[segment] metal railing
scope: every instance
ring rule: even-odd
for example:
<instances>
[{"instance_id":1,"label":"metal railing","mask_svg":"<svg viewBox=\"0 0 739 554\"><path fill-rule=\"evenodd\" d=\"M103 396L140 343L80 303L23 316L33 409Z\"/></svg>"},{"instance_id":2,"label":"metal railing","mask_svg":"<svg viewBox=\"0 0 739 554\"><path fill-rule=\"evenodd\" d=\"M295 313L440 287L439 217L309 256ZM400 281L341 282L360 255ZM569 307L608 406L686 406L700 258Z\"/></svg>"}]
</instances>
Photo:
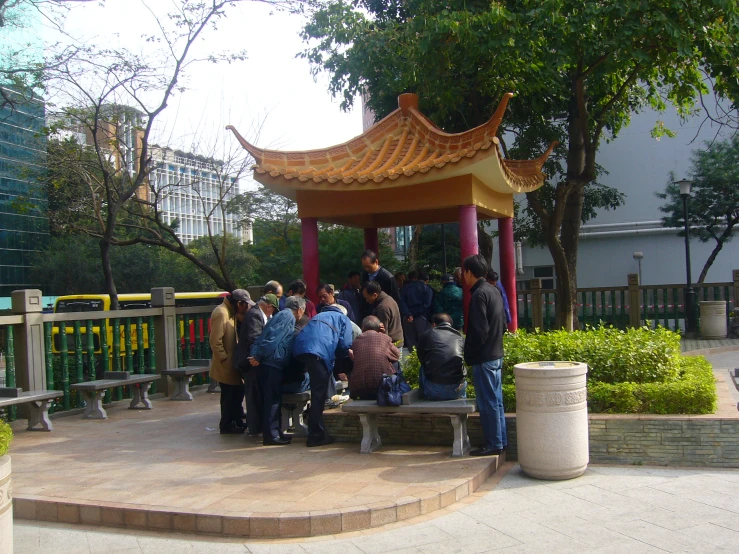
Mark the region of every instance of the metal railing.
<instances>
[{"instance_id":1,"label":"metal railing","mask_svg":"<svg viewBox=\"0 0 739 554\"><path fill-rule=\"evenodd\" d=\"M637 276L631 274L629 286L584 288L577 290L578 317L581 327L603 323L622 329L649 324L653 326L661 325L675 331L684 330L685 324L684 285L679 284L657 285L639 285ZM556 329L555 319L557 296L555 289L540 289L540 279L531 279L531 288L517 291L518 313L518 328L549 330ZM727 302L726 318L729 325L731 312L736 310L739 297L739 270L734 270L734 281L694 285L696 301L713 300ZM632 305L639 308L632 312Z\"/></svg>"},{"instance_id":2,"label":"metal railing","mask_svg":"<svg viewBox=\"0 0 739 554\"><path fill-rule=\"evenodd\" d=\"M54 403L50 411L66 411L84 406L84 399L70 387L76 383L103 378L105 371L126 371L132 374L156 374L158 369L186 365L191 358L211 358L209 339L211 314L215 306L177 308L171 306L142 309L92 312L43 314L35 312L0 317L0 351L4 365L0 370L3 386L15 387L31 379L18 379L19 372L26 376L35 375L34 383L42 381L46 390L60 390L60 400ZM157 335L176 343L177 358L169 360L164 355L166 344L159 353ZM106 390L106 401L122 399L131 395L127 387L116 387L112 394ZM168 312L176 318L175 329L168 329L164 323ZM7 410L6 418L15 419L18 410L14 407ZM23 334L23 353L19 353L19 334ZM206 379L202 376L196 376L194 384L202 384ZM28 331L31 320L35 323L34 330ZM153 383L151 392L156 392L157 383Z\"/></svg>"}]
</instances>

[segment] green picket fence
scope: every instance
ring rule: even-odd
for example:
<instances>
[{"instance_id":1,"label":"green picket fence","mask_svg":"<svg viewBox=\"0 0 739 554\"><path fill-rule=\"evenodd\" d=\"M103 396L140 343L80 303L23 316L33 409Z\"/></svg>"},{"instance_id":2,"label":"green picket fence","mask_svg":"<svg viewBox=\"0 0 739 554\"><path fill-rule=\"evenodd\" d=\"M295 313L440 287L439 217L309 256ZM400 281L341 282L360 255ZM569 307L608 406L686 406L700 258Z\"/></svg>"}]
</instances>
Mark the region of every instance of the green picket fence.
<instances>
[{"instance_id":1,"label":"green picket fence","mask_svg":"<svg viewBox=\"0 0 739 554\"><path fill-rule=\"evenodd\" d=\"M577 289L578 315L581 326L605 324L624 329L629 326L630 298L628 287L614 287L610 288L591 288ZM677 331L684 329L685 312L684 303L684 287L677 285L639 286L639 300L640 320L654 327L658 325ZM542 304L543 330L555 329L555 319L557 295L554 290L542 289L538 295L529 290L518 291L518 316L519 328L533 330L533 303L538 296ZM733 283L719 283L713 284L695 285L696 302L707 300L727 301L727 327L730 319L730 314L736 307L736 300L733 296Z\"/></svg>"}]
</instances>

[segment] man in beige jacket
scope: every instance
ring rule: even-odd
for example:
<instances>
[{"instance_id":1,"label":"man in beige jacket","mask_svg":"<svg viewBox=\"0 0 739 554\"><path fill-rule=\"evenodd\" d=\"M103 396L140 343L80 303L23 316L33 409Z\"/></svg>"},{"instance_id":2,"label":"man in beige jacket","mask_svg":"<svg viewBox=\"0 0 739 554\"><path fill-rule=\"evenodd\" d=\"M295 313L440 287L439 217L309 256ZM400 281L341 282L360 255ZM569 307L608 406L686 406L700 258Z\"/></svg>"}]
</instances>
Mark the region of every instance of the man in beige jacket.
<instances>
[{"instance_id":1,"label":"man in beige jacket","mask_svg":"<svg viewBox=\"0 0 739 554\"><path fill-rule=\"evenodd\" d=\"M233 365L233 358L237 342L236 320L237 316L242 315L255 304L246 290L236 288L229 297L225 297L222 303L213 310L211 317L211 329L209 341L213 356L210 368L210 376L220 384L221 392L221 417L219 426L221 434L235 434L244 433L244 428L241 419L241 402L243 398L243 381L239 372Z\"/></svg>"}]
</instances>

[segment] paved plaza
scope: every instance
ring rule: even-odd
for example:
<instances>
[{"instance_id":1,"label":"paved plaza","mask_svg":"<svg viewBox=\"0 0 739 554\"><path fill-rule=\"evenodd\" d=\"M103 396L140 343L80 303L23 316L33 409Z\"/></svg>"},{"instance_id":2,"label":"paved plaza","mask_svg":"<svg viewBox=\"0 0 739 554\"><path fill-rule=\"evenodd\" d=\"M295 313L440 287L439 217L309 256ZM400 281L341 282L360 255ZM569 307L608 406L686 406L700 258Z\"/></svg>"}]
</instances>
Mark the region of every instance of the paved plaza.
<instances>
[{"instance_id":1,"label":"paved plaza","mask_svg":"<svg viewBox=\"0 0 739 554\"><path fill-rule=\"evenodd\" d=\"M507 464L499 474L511 468L500 482L494 477L466 501L428 515L372 530L343 534L339 536L277 541L263 541L141 532L16 520L15 538L16 554L38 554L51 552L100 553L106 552L155 553L212 553L297 554L314 553L369 554L390 552L403 553L445 553L516 552L577 553L736 552L739 546L739 471L684 470L643 467L592 467L579 479L562 482L537 481L525 477L517 465Z\"/></svg>"},{"instance_id":2,"label":"paved plaza","mask_svg":"<svg viewBox=\"0 0 739 554\"><path fill-rule=\"evenodd\" d=\"M305 449L302 441L285 448L267 448L242 436L221 437L214 428L217 417L217 395L197 394L193 403L157 401L153 412L132 412L120 407L111 408L109 421L86 421L77 416L55 419L56 430L50 434L19 432L13 447L14 487L18 498L56 498L59 503L85 501L118 507L128 504L156 509L164 504L191 512L221 510L225 513L291 513L382 502L459 490L460 483L476 481L466 495L455 493L457 501L421 515L372 528L305 538L269 539L229 537L222 534L189 534L15 519L15 553L68 552L163 552L343 553L363 553L594 552L634 553L647 552L739 552L739 470L682 469L641 466L591 466L582 478L550 483L527 478L515 463L506 463L478 489L482 468L471 458L452 460L446 449L389 447L366 457L358 454L358 444L338 444L326 449ZM731 367L739 367L739 351L713 353L708 356L719 378ZM729 410L739 395L723 390L722 410Z\"/></svg>"}]
</instances>

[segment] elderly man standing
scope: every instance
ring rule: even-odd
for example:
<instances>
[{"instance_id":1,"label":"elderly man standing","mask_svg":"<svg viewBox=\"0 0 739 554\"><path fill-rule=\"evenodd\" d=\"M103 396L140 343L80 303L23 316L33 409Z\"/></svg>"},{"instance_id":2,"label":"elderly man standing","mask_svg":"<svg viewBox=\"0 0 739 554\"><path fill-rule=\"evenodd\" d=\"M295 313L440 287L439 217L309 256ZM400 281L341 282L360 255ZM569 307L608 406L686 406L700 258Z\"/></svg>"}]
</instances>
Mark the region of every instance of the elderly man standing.
<instances>
[{"instance_id":1,"label":"elderly man standing","mask_svg":"<svg viewBox=\"0 0 739 554\"><path fill-rule=\"evenodd\" d=\"M399 349L394 345L392 339L381 330L380 320L374 316L368 316L363 320L362 333L353 341L354 368L349 378L349 387L351 399L377 400L377 393L383 374L395 374L400 355Z\"/></svg>"},{"instance_id":2,"label":"elderly man standing","mask_svg":"<svg viewBox=\"0 0 739 554\"><path fill-rule=\"evenodd\" d=\"M399 307L396 301L381 289L380 284L376 281L364 283L362 292L366 301L371 309L371 314L377 317L384 326L387 333L398 347L402 346L404 337Z\"/></svg>"},{"instance_id":3,"label":"elderly man standing","mask_svg":"<svg viewBox=\"0 0 739 554\"><path fill-rule=\"evenodd\" d=\"M237 343L237 338L235 321L237 316L242 316L250 307L255 305L247 291L242 289L235 289L229 297L225 297L222 303L213 310L211 317L211 329L209 342L213 355L210 370L210 377L220 384L221 392L220 406L221 410L221 416L219 427L221 434L237 434L244 433L244 428L241 424L241 404L243 397L243 383L241 375L234 365L234 356Z\"/></svg>"},{"instance_id":4,"label":"elderly man standing","mask_svg":"<svg viewBox=\"0 0 739 554\"><path fill-rule=\"evenodd\" d=\"M293 354L305 367L309 374L311 387L311 403L308 412L308 432L307 447L314 447L332 444L336 439L326 433L323 418L323 412L328 393L329 379L333 379L334 364L337 353L341 355L348 354L351 358L352 334L352 324L348 317L342 313L338 305L331 305L311 319L295 339Z\"/></svg>"},{"instance_id":5,"label":"elderly man standing","mask_svg":"<svg viewBox=\"0 0 739 554\"><path fill-rule=\"evenodd\" d=\"M263 445L268 446L289 444L291 439L281 435L281 388L283 373L292 359L295 323L301 318L305 310L305 300L299 296L291 296L286 299L285 308L270 319L259 338L253 345L249 362L255 368L263 402L262 420L263 424Z\"/></svg>"},{"instance_id":6,"label":"elderly man standing","mask_svg":"<svg viewBox=\"0 0 739 554\"><path fill-rule=\"evenodd\" d=\"M251 309L245 314L239 330L239 341L236 348L235 365L240 372L244 380L247 409L247 428L250 435L255 436L262 432L262 419L263 403L259 385L257 381L257 373L252 367L248 360L253 344L257 341L270 318L277 312L278 300L276 296L270 293L260 298L255 308Z\"/></svg>"}]
</instances>

